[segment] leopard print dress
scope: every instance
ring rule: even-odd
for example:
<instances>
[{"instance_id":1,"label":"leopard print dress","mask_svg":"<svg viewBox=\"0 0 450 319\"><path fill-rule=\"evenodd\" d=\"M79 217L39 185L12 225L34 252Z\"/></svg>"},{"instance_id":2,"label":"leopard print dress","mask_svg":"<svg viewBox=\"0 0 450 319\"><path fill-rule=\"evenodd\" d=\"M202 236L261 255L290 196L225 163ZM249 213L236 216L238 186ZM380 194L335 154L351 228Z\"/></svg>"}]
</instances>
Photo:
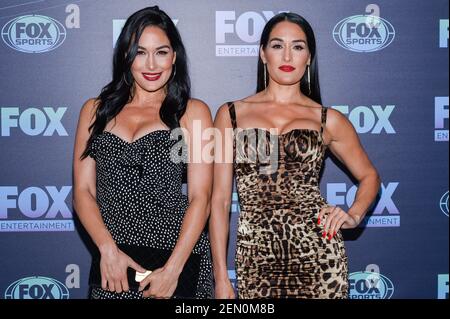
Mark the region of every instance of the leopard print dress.
<instances>
[{"instance_id":1,"label":"leopard print dress","mask_svg":"<svg viewBox=\"0 0 450 319\"><path fill-rule=\"evenodd\" d=\"M322 237L323 227L317 224L319 211L328 204L319 192L319 174L323 164L326 147L322 136L326 122L327 108L322 108L321 130L295 129L278 136L265 129L238 129L234 103L228 104L234 135L234 163L240 206L236 259L236 266L239 298L348 298L348 261L341 232L330 240Z\"/></svg>"}]
</instances>

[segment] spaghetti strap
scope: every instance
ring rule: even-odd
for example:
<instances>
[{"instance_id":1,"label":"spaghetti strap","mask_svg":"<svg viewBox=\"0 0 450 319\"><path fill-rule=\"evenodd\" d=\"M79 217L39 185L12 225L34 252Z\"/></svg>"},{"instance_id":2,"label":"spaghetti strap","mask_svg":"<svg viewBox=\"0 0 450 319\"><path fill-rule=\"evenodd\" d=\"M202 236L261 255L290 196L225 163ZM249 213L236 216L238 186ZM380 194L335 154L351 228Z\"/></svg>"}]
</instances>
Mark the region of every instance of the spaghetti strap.
<instances>
[{"instance_id":1,"label":"spaghetti strap","mask_svg":"<svg viewBox=\"0 0 450 319\"><path fill-rule=\"evenodd\" d=\"M322 141L323 139L323 135L324 129L326 125L327 115L328 108L322 106L321 118L321 124L320 137Z\"/></svg>"},{"instance_id":2,"label":"spaghetti strap","mask_svg":"<svg viewBox=\"0 0 450 319\"><path fill-rule=\"evenodd\" d=\"M227 102L228 106L230 115L232 126L234 130L237 128L237 122L236 117L235 106L233 102Z\"/></svg>"}]
</instances>

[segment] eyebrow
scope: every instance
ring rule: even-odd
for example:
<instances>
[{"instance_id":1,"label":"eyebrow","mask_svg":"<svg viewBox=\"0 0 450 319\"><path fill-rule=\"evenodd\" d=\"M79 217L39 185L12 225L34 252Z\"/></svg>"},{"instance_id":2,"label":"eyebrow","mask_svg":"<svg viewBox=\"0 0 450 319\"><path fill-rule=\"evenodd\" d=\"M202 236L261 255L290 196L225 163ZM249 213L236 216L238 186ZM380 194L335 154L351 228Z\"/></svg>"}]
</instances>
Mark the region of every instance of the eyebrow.
<instances>
[{"instance_id":1,"label":"eyebrow","mask_svg":"<svg viewBox=\"0 0 450 319\"><path fill-rule=\"evenodd\" d=\"M300 40L295 40L291 42L293 43L305 43L306 45L306 41L304 40L298 39ZM277 41L281 42L284 42L284 40L279 38L274 38L269 41L271 42Z\"/></svg>"},{"instance_id":2,"label":"eyebrow","mask_svg":"<svg viewBox=\"0 0 450 319\"><path fill-rule=\"evenodd\" d=\"M164 48L170 49L172 48L168 45L164 45L162 46L161 46L155 49L157 50L166 49ZM139 49L145 50L147 49L141 46L138 46Z\"/></svg>"}]
</instances>

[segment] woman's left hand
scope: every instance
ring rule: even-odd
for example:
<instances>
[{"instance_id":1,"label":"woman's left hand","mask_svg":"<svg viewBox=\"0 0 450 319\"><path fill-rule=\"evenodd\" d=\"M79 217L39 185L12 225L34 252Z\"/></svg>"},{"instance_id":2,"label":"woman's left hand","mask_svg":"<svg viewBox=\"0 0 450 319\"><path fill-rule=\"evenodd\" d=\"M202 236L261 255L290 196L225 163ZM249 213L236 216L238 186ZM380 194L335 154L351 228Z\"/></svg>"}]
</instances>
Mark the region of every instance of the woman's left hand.
<instances>
[{"instance_id":1,"label":"woman's left hand","mask_svg":"<svg viewBox=\"0 0 450 319\"><path fill-rule=\"evenodd\" d=\"M350 229L355 228L359 225L361 217L355 216L349 214L340 208L333 206L324 207L320 212L318 219L318 225L324 225L324 229L322 235L323 238L328 238L329 241L335 236L340 229Z\"/></svg>"},{"instance_id":2,"label":"woman's left hand","mask_svg":"<svg viewBox=\"0 0 450 319\"><path fill-rule=\"evenodd\" d=\"M147 290L143 291L143 297L153 298L160 299L166 299L171 298L177 287L178 283L179 273L177 273L173 270L164 267L158 269L154 271L143 280L140 283L139 291L142 291L147 285L151 285Z\"/></svg>"}]
</instances>

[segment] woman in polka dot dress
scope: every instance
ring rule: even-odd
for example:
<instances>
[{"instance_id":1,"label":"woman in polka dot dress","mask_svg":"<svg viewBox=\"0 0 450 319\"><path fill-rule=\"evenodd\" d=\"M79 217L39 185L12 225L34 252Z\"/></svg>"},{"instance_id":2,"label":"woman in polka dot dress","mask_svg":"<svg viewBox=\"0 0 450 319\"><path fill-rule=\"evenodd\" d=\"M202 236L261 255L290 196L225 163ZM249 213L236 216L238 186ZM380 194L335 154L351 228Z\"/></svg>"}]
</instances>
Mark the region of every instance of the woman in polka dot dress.
<instances>
[{"instance_id":1,"label":"woman in polka dot dress","mask_svg":"<svg viewBox=\"0 0 450 319\"><path fill-rule=\"evenodd\" d=\"M83 225L98 249L94 256L91 272L91 298L198 298L210 298L214 295L209 241L205 232L212 182L212 164L202 159L192 162L189 151L193 146L194 125L201 124L201 129L205 130L213 126L209 107L202 102L190 98L190 84L187 70L186 53L179 34L171 19L156 6L136 12L128 19L118 40L114 55L113 81L103 89L98 98L89 100L82 108L78 125L74 155L74 207ZM188 196L182 193L183 174L187 165ZM151 270L139 284L134 278L136 272L142 273ZM194 148L201 149L212 142L206 139ZM156 264L160 267L149 269L145 262Z\"/></svg>"}]
</instances>

